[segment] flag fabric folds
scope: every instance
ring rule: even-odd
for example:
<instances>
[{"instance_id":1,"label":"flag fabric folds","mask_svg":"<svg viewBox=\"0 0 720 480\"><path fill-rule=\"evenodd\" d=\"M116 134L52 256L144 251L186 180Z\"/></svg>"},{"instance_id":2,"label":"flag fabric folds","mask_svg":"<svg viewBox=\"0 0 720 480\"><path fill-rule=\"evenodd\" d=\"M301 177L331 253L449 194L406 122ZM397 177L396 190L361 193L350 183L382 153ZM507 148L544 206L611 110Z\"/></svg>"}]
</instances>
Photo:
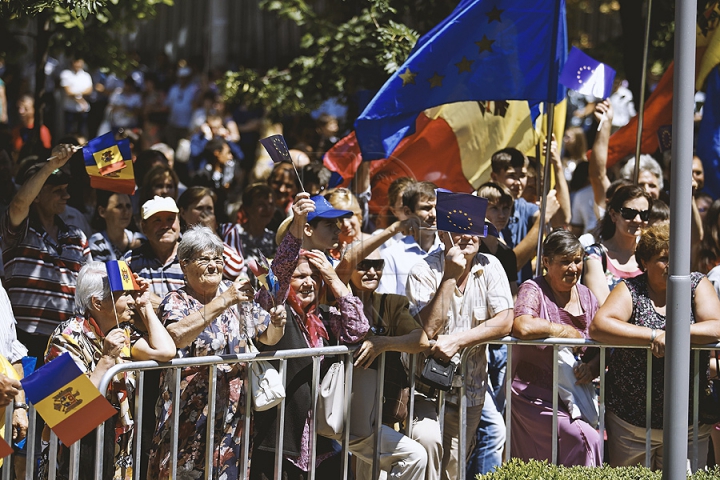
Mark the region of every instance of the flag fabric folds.
<instances>
[{"instance_id":1,"label":"flag fabric folds","mask_svg":"<svg viewBox=\"0 0 720 480\"><path fill-rule=\"evenodd\" d=\"M287 162L292 162L292 159L289 153L289 149L283 136L278 134L260 140L260 142L266 150L274 163Z\"/></svg>"},{"instance_id":2,"label":"flag fabric folds","mask_svg":"<svg viewBox=\"0 0 720 480\"><path fill-rule=\"evenodd\" d=\"M125 261L114 260L106 262L106 266L110 288L111 291L141 290L135 279L132 272Z\"/></svg>"},{"instance_id":3,"label":"flag fabric folds","mask_svg":"<svg viewBox=\"0 0 720 480\"><path fill-rule=\"evenodd\" d=\"M437 229L443 231L455 233L483 236L487 236L488 232L485 219L485 215L488 203L487 199L466 193L458 193L443 191L439 189L436 193L437 197L436 209Z\"/></svg>"},{"instance_id":4,"label":"flag fabric folds","mask_svg":"<svg viewBox=\"0 0 720 480\"><path fill-rule=\"evenodd\" d=\"M702 161L705 173L705 180L703 190L710 194L713 198L720 198L720 67L716 67L708 74L707 81L706 100L703 107L703 116L700 124L696 149L696 153Z\"/></svg>"},{"instance_id":5,"label":"flag fabric folds","mask_svg":"<svg viewBox=\"0 0 720 480\"><path fill-rule=\"evenodd\" d=\"M415 133L419 114L427 109L456 102L525 100L533 104L546 101L557 102L566 94L551 78L553 67L557 66L557 73L562 68L567 50L565 29L564 0L467 0L458 5L454 12L420 40L408 59L385 84L359 117L355 124L358 140L365 160L386 159L404 138ZM556 66L550 61L554 57Z\"/></svg>"},{"instance_id":6,"label":"flag fabric folds","mask_svg":"<svg viewBox=\"0 0 720 480\"><path fill-rule=\"evenodd\" d=\"M31 401L40 415L65 445L70 446L90 432L103 422L117 413L115 409L74 362L70 354L66 352L37 370L34 374L21 380L27 399Z\"/></svg>"},{"instance_id":7,"label":"flag fabric folds","mask_svg":"<svg viewBox=\"0 0 720 480\"><path fill-rule=\"evenodd\" d=\"M616 72L610 67L594 59L575 47L572 47L559 78L560 83L570 89L575 90L584 95L590 95L596 98L603 99L610 97Z\"/></svg>"},{"instance_id":8,"label":"flag fabric folds","mask_svg":"<svg viewBox=\"0 0 720 480\"><path fill-rule=\"evenodd\" d=\"M111 132L89 141L83 149L84 162L93 188L131 195L135 192L135 183L131 149L129 139L116 140Z\"/></svg>"},{"instance_id":9,"label":"flag fabric folds","mask_svg":"<svg viewBox=\"0 0 720 480\"><path fill-rule=\"evenodd\" d=\"M660 80L654 91L648 98L645 104L643 130L641 138L641 154L652 154L658 149L659 143L657 131L661 127L672 123L672 108L674 64L671 64ZM628 156L635 154L638 120L639 114L630 119L629 123L615 132L609 139L607 165L609 167Z\"/></svg>"}]
</instances>

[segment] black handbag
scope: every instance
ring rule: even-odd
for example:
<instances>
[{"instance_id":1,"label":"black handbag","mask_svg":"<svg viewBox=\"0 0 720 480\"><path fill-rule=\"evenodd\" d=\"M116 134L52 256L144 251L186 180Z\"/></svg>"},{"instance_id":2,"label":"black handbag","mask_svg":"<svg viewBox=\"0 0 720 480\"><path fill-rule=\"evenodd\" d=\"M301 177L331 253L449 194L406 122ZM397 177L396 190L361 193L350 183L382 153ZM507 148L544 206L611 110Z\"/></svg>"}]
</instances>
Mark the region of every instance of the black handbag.
<instances>
[{"instance_id":1,"label":"black handbag","mask_svg":"<svg viewBox=\"0 0 720 480\"><path fill-rule=\"evenodd\" d=\"M421 376L421 381L425 384L436 389L444 391L449 391L451 390L457 364L450 362L444 363L432 357L428 357L425 362Z\"/></svg>"},{"instance_id":2,"label":"black handbag","mask_svg":"<svg viewBox=\"0 0 720 480\"><path fill-rule=\"evenodd\" d=\"M713 425L720 422L720 379L716 377L711 379L708 374L707 386L700 389L699 400L699 420L700 424ZM720 361L717 356L713 353L710 362L714 356L716 368L716 375L720 375Z\"/></svg>"}]
</instances>

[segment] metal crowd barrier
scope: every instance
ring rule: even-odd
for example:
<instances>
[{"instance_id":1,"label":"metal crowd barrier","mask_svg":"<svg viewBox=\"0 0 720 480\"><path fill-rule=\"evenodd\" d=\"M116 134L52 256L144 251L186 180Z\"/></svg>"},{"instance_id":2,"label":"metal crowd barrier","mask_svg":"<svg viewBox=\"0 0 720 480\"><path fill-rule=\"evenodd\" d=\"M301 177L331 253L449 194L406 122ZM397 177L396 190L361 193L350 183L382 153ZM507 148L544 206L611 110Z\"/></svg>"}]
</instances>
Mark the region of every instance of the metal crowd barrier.
<instances>
[{"instance_id":1,"label":"metal crowd barrier","mask_svg":"<svg viewBox=\"0 0 720 480\"><path fill-rule=\"evenodd\" d=\"M205 478L212 478L216 389L215 381L218 365L265 360L278 360L280 377L285 384L287 359L313 357L313 385L311 394L316 405L319 393L321 356L342 356L345 364L346 398L344 409L345 426L342 447L343 480L347 480L349 460L348 455L350 420L350 390L352 382L354 349L346 346L334 346L317 349L311 348L231 355L181 358L164 364L153 361L130 362L116 365L103 376L99 390L106 393L113 377L122 372L137 371L134 422L137 427L133 448L133 479L139 480L142 447L142 435L140 429L149 425L143 425L143 383L145 371L163 369L173 372L173 399L179 399L181 369L188 366L206 366L210 369L206 445ZM606 348L639 348L647 350L646 449L646 467L650 464L651 357L650 345L618 345L602 344L588 340L555 338L527 341L506 337L490 343L507 345L506 400L506 439L504 457L506 462L511 456L512 377L512 345L545 345L553 348L553 403L551 463L557 464L558 381L558 348L568 346L599 347L600 351L599 433L604 447L605 382ZM462 381L459 398L459 440L458 465L467 465L465 419L467 412L467 405L465 380L467 376L467 357L477 346L464 350L461 356L460 374ZM380 452L385 354L379 355L376 403L375 445L373 463L373 479L379 478L380 470L379 458ZM692 468L696 471L698 463L698 406L700 378L699 351L720 349L719 343L714 345L693 346L695 361L693 398L694 402ZM35 442L30 440L36 436L35 408L31 405L28 414L29 421L26 464L26 478L35 478ZM275 480L281 479L283 439L282 433L285 420L284 399L277 410L277 429L275 459ZM239 472L248 472L252 400L248 395L245 410L243 448ZM177 477L178 428L179 408L173 408L171 418L173 435L171 443L171 478ZM104 431L104 424L97 427L94 473L95 480L102 480ZM80 441L70 447L69 479L77 479L79 474ZM412 437L415 389L415 375L410 375L410 399L405 435ZM54 480L56 476L57 437L51 432L49 452L49 479ZM12 442L12 407L7 407L5 414L5 441ZM312 434L309 480L315 480L316 440ZM441 432L444 424L445 401L443 392L438 392L438 419ZM7 456L3 465L0 480L10 480L12 473L12 458ZM417 355L410 355L410 372L416 371ZM466 476L465 468L459 467L458 478L464 480ZM311 429L316 430L314 410L311 416ZM245 388L249 393L249 384L246 380Z\"/></svg>"}]
</instances>

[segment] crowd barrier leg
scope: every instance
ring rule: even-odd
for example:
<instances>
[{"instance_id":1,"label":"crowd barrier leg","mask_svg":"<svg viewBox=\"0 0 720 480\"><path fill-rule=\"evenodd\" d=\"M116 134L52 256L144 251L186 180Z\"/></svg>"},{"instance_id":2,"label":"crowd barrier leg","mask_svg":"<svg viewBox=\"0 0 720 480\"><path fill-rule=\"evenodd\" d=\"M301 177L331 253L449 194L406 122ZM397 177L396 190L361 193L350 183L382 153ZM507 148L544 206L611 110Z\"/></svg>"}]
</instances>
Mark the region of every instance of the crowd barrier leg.
<instances>
[{"instance_id":1,"label":"crowd barrier leg","mask_svg":"<svg viewBox=\"0 0 720 480\"><path fill-rule=\"evenodd\" d=\"M558 360L558 352L559 350L558 345L553 345L553 377L552 400L553 405L552 430L551 462L553 465L557 465L558 459L558 395L558 375L559 371Z\"/></svg>"},{"instance_id":2,"label":"crowd barrier leg","mask_svg":"<svg viewBox=\"0 0 720 480\"><path fill-rule=\"evenodd\" d=\"M605 380L606 358L606 350L604 347L600 347L599 356L600 354L600 389L598 405L599 419L600 450L604 456L605 448ZM603 462L607 463L607 459L603 458Z\"/></svg>"},{"instance_id":3,"label":"crowd barrier leg","mask_svg":"<svg viewBox=\"0 0 720 480\"><path fill-rule=\"evenodd\" d=\"M251 424L253 400L250 385L251 366L248 362L246 365L246 375L244 380L245 390L245 404L243 434L242 444L243 444L241 463L239 474L244 478L248 475L248 471L250 467L250 462L249 449L251 434Z\"/></svg>"},{"instance_id":4,"label":"crowd barrier leg","mask_svg":"<svg viewBox=\"0 0 720 480\"><path fill-rule=\"evenodd\" d=\"M172 412L172 428L171 451L170 466L171 464L171 478L177 478L178 439L179 418L180 394L181 368L175 366L172 371L173 375L172 398L173 405Z\"/></svg>"},{"instance_id":5,"label":"crowd barrier leg","mask_svg":"<svg viewBox=\"0 0 720 480\"><path fill-rule=\"evenodd\" d=\"M274 475L275 480L281 480L282 476L282 470L284 439L285 408L286 400L284 397L278 407L276 425L276 443ZM278 371L283 385L286 386L287 360L281 359L279 363Z\"/></svg>"},{"instance_id":6,"label":"crowd barrier leg","mask_svg":"<svg viewBox=\"0 0 720 480\"><path fill-rule=\"evenodd\" d=\"M651 466L651 406L652 384L652 351L648 348L646 359L646 449L645 466L650 469Z\"/></svg>"},{"instance_id":7,"label":"crowd barrier leg","mask_svg":"<svg viewBox=\"0 0 720 480\"><path fill-rule=\"evenodd\" d=\"M26 443L26 476L30 478L36 478L35 444L35 440L29 437ZM38 424L37 419L37 413L33 405L31 403L28 413L29 428L28 433L32 432L36 435L42 435L42 432L37 432L37 428ZM51 446L52 444L54 434L51 434ZM50 463L51 466L55 464L52 460ZM51 458L57 458L56 457L49 457ZM55 453L57 453L56 449Z\"/></svg>"},{"instance_id":8,"label":"crowd barrier leg","mask_svg":"<svg viewBox=\"0 0 720 480\"><path fill-rule=\"evenodd\" d=\"M693 355L694 359L693 380L693 397L694 408L692 409L693 413L693 442L691 454L691 468L693 472L697 470L698 466L699 448L699 410L698 406L699 394L699 374L700 350L694 350Z\"/></svg>"},{"instance_id":9,"label":"crowd barrier leg","mask_svg":"<svg viewBox=\"0 0 720 480\"><path fill-rule=\"evenodd\" d=\"M372 480L377 480L380 475L380 460L382 433L382 412L383 406L384 384L385 364L386 360L384 351L378 358L378 369L375 405L376 419L374 427L375 440L374 445L374 451L372 463Z\"/></svg>"},{"instance_id":10,"label":"crowd barrier leg","mask_svg":"<svg viewBox=\"0 0 720 480\"><path fill-rule=\"evenodd\" d=\"M309 476L309 480L315 480L316 468L317 426L316 409L313 407L311 417L310 451ZM311 395L313 399L312 405L317 406L319 394L320 368L320 358L316 357L313 357L313 363L312 382ZM347 396L348 388L346 383L346 399L349 395Z\"/></svg>"},{"instance_id":11,"label":"crowd barrier leg","mask_svg":"<svg viewBox=\"0 0 720 480\"><path fill-rule=\"evenodd\" d=\"M512 368L513 364L513 345L509 343L507 346L507 355L505 380L506 398L505 421L506 433L505 450L503 456L505 462L509 461L511 457L511 427L512 405L512 392L513 372Z\"/></svg>"},{"instance_id":12,"label":"crowd barrier leg","mask_svg":"<svg viewBox=\"0 0 720 480\"><path fill-rule=\"evenodd\" d=\"M214 425L217 394L217 365L210 365L208 377L208 410L206 420L206 434L205 457L205 472L207 478L213 478L213 457L215 425Z\"/></svg>"},{"instance_id":13,"label":"crowd barrier leg","mask_svg":"<svg viewBox=\"0 0 720 480\"><path fill-rule=\"evenodd\" d=\"M411 354L410 356L409 373L410 389L409 398L408 413L406 423L406 436L412 438L415 404L415 374L417 363L418 354Z\"/></svg>"},{"instance_id":14,"label":"crowd barrier leg","mask_svg":"<svg viewBox=\"0 0 720 480\"><path fill-rule=\"evenodd\" d=\"M142 429L144 417L144 413L142 408L144 397L144 382L145 372L141 370L136 371L136 392L135 401L134 418L136 429L133 440L134 440L133 463L133 480L139 480L141 468L140 467L142 460Z\"/></svg>"}]
</instances>

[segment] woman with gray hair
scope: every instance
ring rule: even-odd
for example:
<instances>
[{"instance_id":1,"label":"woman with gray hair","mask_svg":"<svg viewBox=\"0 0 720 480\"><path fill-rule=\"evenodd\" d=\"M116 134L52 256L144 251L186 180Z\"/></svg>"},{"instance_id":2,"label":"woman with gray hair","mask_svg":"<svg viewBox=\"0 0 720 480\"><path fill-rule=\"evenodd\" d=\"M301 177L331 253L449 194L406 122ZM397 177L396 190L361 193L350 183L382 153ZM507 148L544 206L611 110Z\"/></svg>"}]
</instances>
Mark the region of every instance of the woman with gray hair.
<instances>
[{"instance_id":1,"label":"woman with gray hair","mask_svg":"<svg viewBox=\"0 0 720 480\"><path fill-rule=\"evenodd\" d=\"M209 227L197 225L186 231L178 246L177 252L186 281L185 286L167 295L159 307L163 322L178 348L179 357L189 357L245 353L248 336L267 345L275 345L283 337L286 315L284 306L277 307L269 314L253 303L252 289L248 280L241 278L232 283L222 279L223 263L223 243ZM178 478L205 478L207 422L214 422L213 469L220 478L240 478L239 466L243 445L237 440L243 438L244 418L246 396L242 381L246 376L246 364L218 365L216 383L218 402L214 419L208 419L206 410L209 393L209 368L187 367L183 369L179 401L174 407L180 409L177 468ZM149 462L148 479L170 479L171 443L173 432L171 417L173 402L171 396L173 376L163 372L161 379L161 393L158 403L159 412Z\"/></svg>"},{"instance_id":2,"label":"woman with gray hair","mask_svg":"<svg viewBox=\"0 0 720 480\"><path fill-rule=\"evenodd\" d=\"M174 357L176 349L172 339L159 320L149 300L149 283L133 273L140 290L127 290L111 291L106 265L100 262L90 262L81 268L77 280L75 303L77 316L60 324L51 336L45 355L46 363L67 352L83 372L88 375L92 383L98 386L105 373L117 363L135 360L154 360L162 362L168 361ZM115 379L110 387L109 399L119 413L108 421L105 431L109 435L105 440L105 454L103 478L132 479L132 445L134 434L134 424L132 419L134 392L136 383L135 372L130 371L121 376L122 380ZM81 443L80 479L93 478L95 439L90 434ZM61 443L58 450L60 478L67 474L69 451ZM46 468L41 468L41 478L48 474ZM47 448L44 455L44 467L47 467Z\"/></svg>"},{"instance_id":3,"label":"woman with gray hair","mask_svg":"<svg viewBox=\"0 0 720 480\"><path fill-rule=\"evenodd\" d=\"M640 156L638 185L642 187L654 200L659 198L664 186L662 169L658 162L650 155L644 154ZM620 177L627 179L632 180L634 175L635 163L635 157L629 159L620 171Z\"/></svg>"}]
</instances>

